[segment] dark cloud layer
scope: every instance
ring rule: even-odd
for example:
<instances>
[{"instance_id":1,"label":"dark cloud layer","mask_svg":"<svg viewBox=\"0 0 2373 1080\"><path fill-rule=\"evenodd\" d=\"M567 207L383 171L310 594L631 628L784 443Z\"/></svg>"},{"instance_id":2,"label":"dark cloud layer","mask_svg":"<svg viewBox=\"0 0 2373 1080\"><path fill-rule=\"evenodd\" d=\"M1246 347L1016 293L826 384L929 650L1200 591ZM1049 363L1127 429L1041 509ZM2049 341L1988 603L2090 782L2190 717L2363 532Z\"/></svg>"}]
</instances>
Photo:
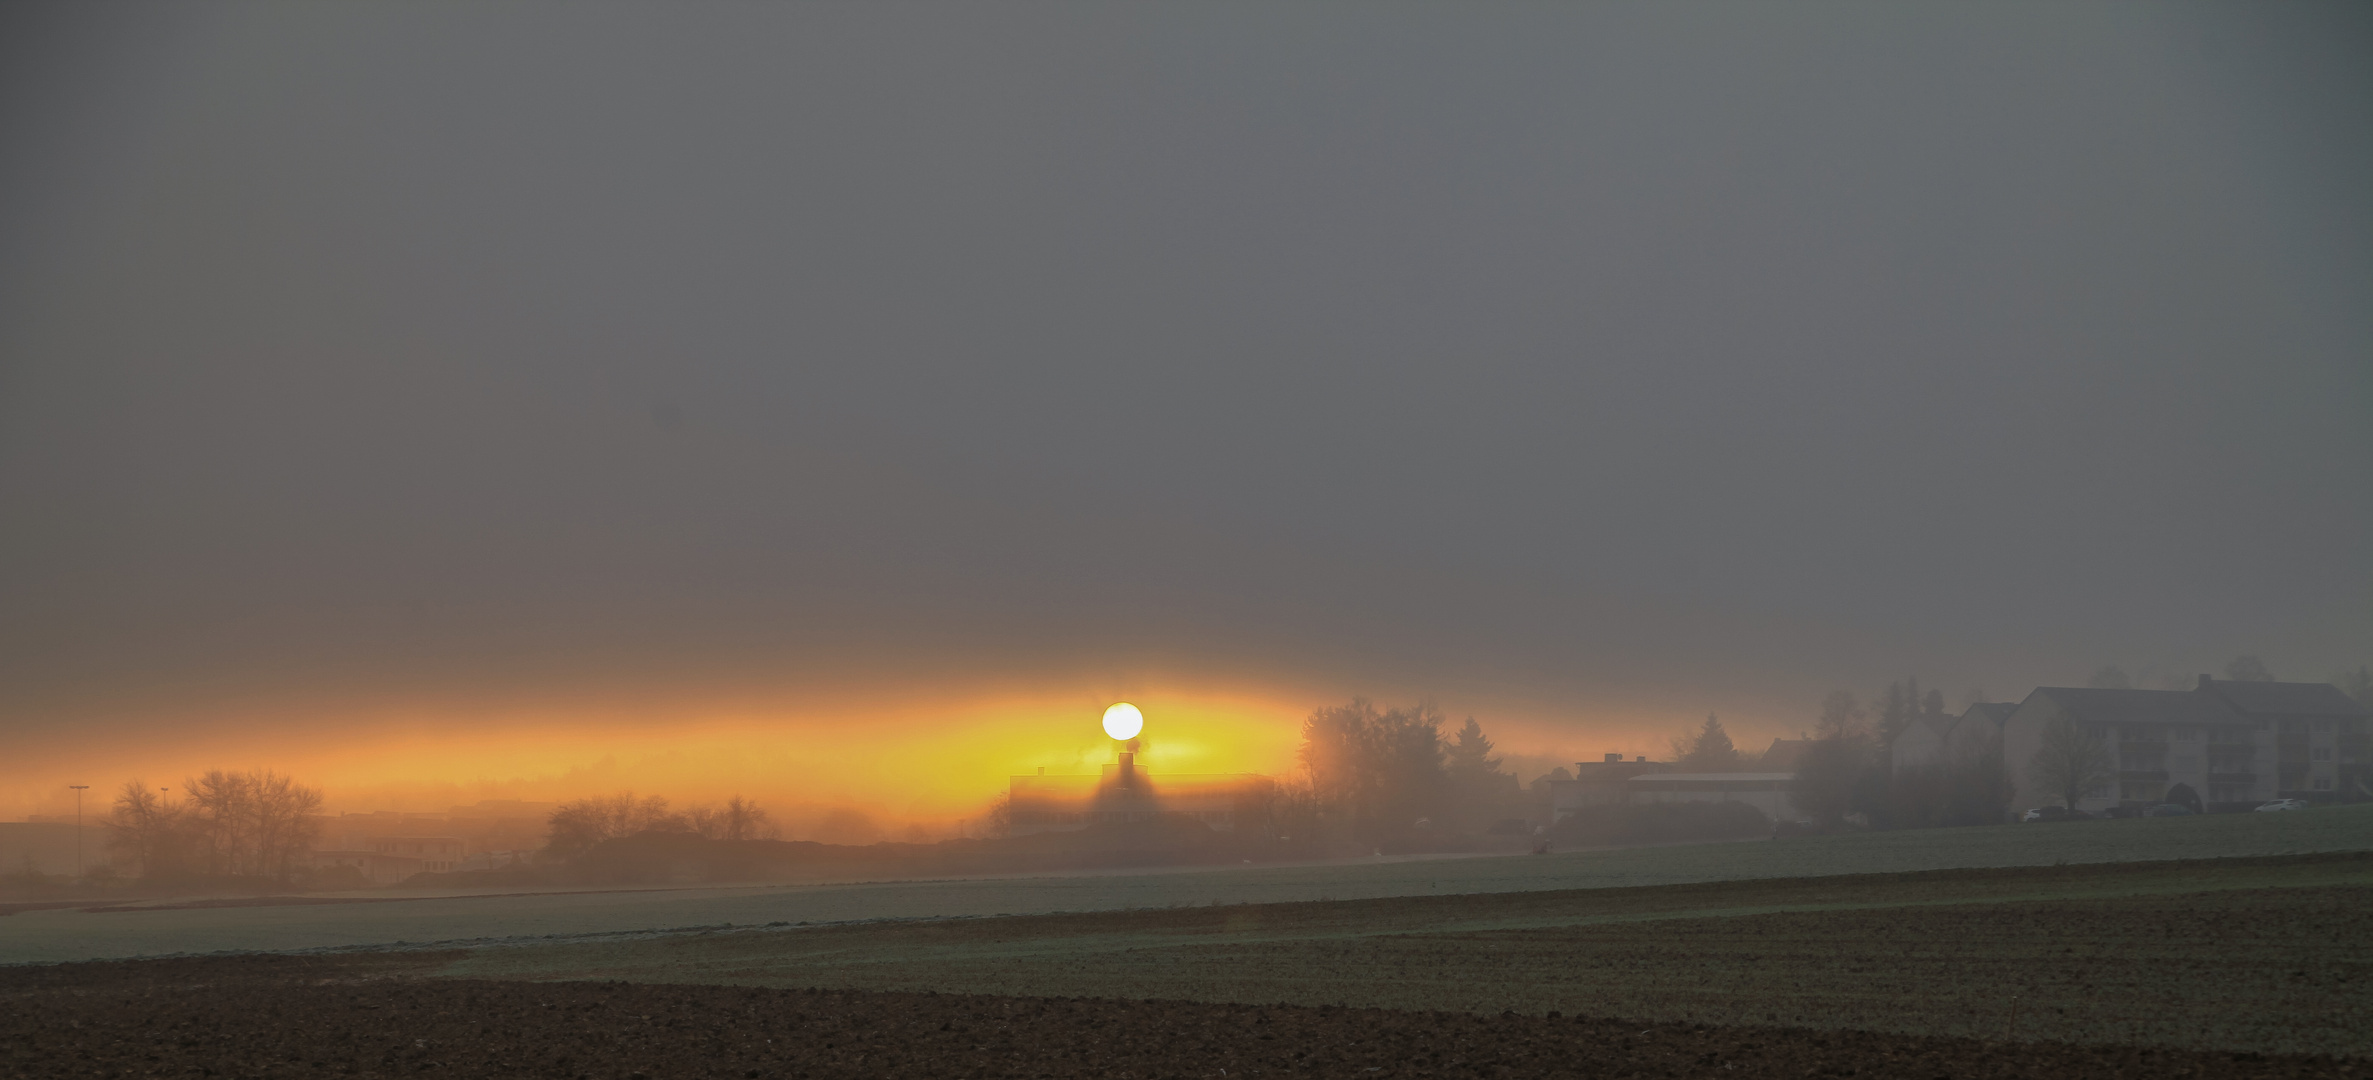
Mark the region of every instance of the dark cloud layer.
<instances>
[{"instance_id":1,"label":"dark cloud layer","mask_svg":"<svg viewBox=\"0 0 2373 1080\"><path fill-rule=\"evenodd\" d=\"M2195 664L2253 650L2306 677L2373 655L2373 20L2361 6L900 6L478 4L13 8L0 110L0 715L12 722L296 687L540 692L593 682L691 686L1153 667L1422 692L1657 703L1801 699L1906 672L2009 691L2109 661Z\"/></svg>"}]
</instances>

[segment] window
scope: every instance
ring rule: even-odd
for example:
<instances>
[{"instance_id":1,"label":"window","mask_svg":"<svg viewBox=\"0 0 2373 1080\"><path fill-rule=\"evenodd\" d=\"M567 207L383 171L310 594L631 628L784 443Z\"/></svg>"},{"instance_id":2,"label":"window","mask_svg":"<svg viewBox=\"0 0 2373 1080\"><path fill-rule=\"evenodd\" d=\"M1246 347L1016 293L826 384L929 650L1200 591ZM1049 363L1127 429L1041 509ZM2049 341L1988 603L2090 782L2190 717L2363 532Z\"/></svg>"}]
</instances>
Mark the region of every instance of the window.
<instances>
[{"instance_id":1,"label":"window","mask_svg":"<svg viewBox=\"0 0 2373 1080\"><path fill-rule=\"evenodd\" d=\"M2197 739L2199 732L2194 728L2178 728L2173 731L2173 740L2179 742L2191 742Z\"/></svg>"},{"instance_id":2,"label":"window","mask_svg":"<svg viewBox=\"0 0 2373 1080\"><path fill-rule=\"evenodd\" d=\"M2331 760L2331 748L2317 747L2311 750L2310 758L2314 761L2327 761Z\"/></svg>"},{"instance_id":3,"label":"window","mask_svg":"<svg viewBox=\"0 0 2373 1080\"><path fill-rule=\"evenodd\" d=\"M2332 782L2330 778L2322 777L2316 777L2313 782L2313 788L2316 790L2330 790Z\"/></svg>"}]
</instances>

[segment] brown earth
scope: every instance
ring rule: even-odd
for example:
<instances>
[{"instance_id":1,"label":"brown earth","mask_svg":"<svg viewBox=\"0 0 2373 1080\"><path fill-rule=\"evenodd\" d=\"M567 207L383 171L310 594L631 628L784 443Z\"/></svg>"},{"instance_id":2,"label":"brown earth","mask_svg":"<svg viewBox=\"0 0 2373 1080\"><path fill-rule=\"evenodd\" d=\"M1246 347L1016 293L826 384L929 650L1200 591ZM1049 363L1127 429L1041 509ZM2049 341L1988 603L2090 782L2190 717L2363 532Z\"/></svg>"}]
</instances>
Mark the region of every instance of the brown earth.
<instances>
[{"instance_id":1,"label":"brown earth","mask_svg":"<svg viewBox=\"0 0 2373 1080\"><path fill-rule=\"evenodd\" d=\"M421 953L325 957L243 956L0 969L0 1073L9 1076L460 1076L634 1078L705 1077L1391 1077L1395 1076L1826 1077L2370 1077L2373 1061L1978 1040L1764 1027L1724 1027L1587 1018L915 993L607 983L536 983L422 978L452 957Z\"/></svg>"},{"instance_id":2,"label":"brown earth","mask_svg":"<svg viewBox=\"0 0 2373 1080\"><path fill-rule=\"evenodd\" d=\"M1817 1028L1931 1036L2373 1057L2373 857L2349 855L2104 867L2033 868L1588 890L1127 911L665 935L472 950L438 971L459 978L604 980L1046 997L1272 1003L1479 1014L1559 1012L1722 1027Z\"/></svg>"}]
</instances>

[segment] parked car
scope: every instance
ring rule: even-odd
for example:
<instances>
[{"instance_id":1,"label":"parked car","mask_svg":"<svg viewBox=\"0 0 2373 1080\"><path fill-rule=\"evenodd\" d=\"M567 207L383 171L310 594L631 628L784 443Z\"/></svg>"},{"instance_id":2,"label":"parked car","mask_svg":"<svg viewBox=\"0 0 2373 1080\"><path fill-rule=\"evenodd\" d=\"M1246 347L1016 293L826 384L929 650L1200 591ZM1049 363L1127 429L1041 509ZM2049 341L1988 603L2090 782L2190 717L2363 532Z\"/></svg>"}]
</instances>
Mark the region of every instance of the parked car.
<instances>
[{"instance_id":1,"label":"parked car","mask_svg":"<svg viewBox=\"0 0 2373 1080\"><path fill-rule=\"evenodd\" d=\"M2122 805L2105 808L2098 816L2110 819L2117 819L2144 816L2144 808Z\"/></svg>"},{"instance_id":2,"label":"parked car","mask_svg":"<svg viewBox=\"0 0 2373 1080\"><path fill-rule=\"evenodd\" d=\"M2189 816L2195 812L2189 807L2178 803L2162 803L2151 807L2142 812L2143 816L2154 817L2166 817Z\"/></svg>"},{"instance_id":3,"label":"parked car","mask_svg":"<svg viewBox=\"0 0 2373 1080\"><path fill-rule=\"evenodd\" d=\"M2057 822L2092 819L2092 814L2062 806L2047 806L2028 810L2022 817L2022 822Z\"/></svg>"},{"instance_id":4,"label":"parked car","mask_svg":"<svg viewBox=\"0 0 2373 1080\"><path fill-rule=\"evenodd\" d=\"M2258 812L2301 810L2309 809L2310 804L2304 800L2292 798L2277 800L2263 804L2255 808Z\"/></svg>"}]
</instances>

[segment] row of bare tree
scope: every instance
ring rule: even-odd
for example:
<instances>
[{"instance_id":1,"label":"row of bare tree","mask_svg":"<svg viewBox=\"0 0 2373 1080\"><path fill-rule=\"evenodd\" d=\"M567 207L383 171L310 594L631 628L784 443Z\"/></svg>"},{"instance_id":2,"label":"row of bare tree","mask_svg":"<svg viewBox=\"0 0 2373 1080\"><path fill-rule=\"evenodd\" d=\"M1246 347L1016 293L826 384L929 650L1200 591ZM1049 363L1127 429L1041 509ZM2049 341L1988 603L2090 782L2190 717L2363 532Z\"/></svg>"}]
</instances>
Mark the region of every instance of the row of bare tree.
<instances>
[{"instance_id":1,"label":"row of bare tree","mask_svg":"<svg viewBox=\"0 0 2373 1080\"><path fill-rule=\"evenodd\" d=\"M649 833L691 834L714 840L750 840L779 838L779 830L770 824L767 812L755 802L736 794L720 807L698 807L671 813L668 800L657 796L638 798L628 791L613 795L584 798L563 805L549 818L550 830L545 853L556 858L571 860L603 842Z\"/></svg>"},{"instance_id":2,"label":"row of bare tree","mask_svg":"<svg viewBox=\"0 0 2373 1080\"><path fill-rule=\"evenodd\" d=\"M233 876L286 880L303 867L319 828L320 791L268 770L232 771L216 769L185 780L178 800L140 780L129 781L116 798L110 828L110 848L131 858L142 877Z\"/></svg>"}]
</instances>

